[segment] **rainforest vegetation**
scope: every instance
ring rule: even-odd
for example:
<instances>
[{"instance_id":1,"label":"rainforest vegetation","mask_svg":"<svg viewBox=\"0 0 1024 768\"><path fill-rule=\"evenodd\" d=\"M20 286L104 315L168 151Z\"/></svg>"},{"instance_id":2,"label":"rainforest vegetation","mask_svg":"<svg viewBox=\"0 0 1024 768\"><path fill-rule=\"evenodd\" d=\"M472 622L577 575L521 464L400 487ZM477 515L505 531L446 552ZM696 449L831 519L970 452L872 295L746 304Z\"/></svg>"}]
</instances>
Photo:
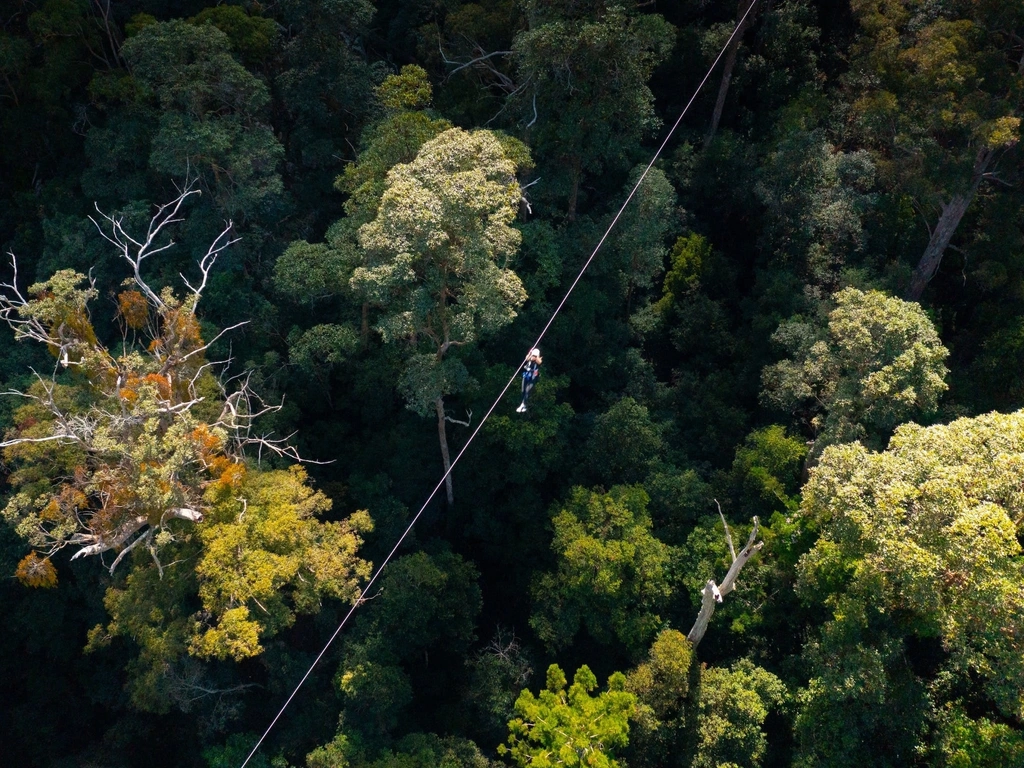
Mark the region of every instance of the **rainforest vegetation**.
<instances>
[{"instance_id":1,"label":"rainforest vegetation","mask_svg":"<svg viewBox=\"0 0 1024 768\"><path fill-rule=\"evenodd\" d=\"M255 768L684 768L1003 767L1024 765L1024 378L1024 4L1010 0L4 0L0 17L0 351L0 762L9 766L239 768L352 607L357 608L250 760ZM542 372L522 413L518 369L636 183L636 193L541 341ZM643 170L720 53L716 67L648 174ZM469 447L395 552L392 548L465 446Z\"/></svg>"}]
</instances>

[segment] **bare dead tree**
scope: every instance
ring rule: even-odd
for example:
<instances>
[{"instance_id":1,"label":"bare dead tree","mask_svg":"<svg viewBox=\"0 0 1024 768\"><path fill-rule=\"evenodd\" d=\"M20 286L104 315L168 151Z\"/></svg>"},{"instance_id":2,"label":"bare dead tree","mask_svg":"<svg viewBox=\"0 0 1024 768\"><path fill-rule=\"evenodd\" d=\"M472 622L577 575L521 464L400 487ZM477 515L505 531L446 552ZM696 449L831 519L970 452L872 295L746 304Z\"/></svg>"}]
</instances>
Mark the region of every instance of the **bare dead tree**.
<instances>
[{"instance_id":1,"label":"bare dead tree","mask_svg":"<svg viewBox=\"0 0 1024 768\"><path fill-rule=\"evenodd\" d=\"M455 67L448 73L445 79L449 79L458 72L470 69L477 73L483 85L488 88L494 88L506 94L511 94L517 91L518 87L514 80L495 66L493 60L497 57L504 57L513 55L512 50L487 51L477 42L467 37L462 36L469 46L471 52L468 59L462 60L448 58L439 38L438 49L443 62L447 65Z\"/></svg>"},{"instance_id":2,"label":"bare dead tree","mask_svg":"<svg viewBox=\"0 0 1024 768\"><path fill-rule=\"evenodd\" d=\"M98 212L92 223L131 268L130 284L136 292L118 298L136 302L134 320L122 319L145 337L129 344L126 330L120 354L114 354L98 340L88 317L88 302L97 295L94 279L66 270L24 292L18 285L18 259L10 253L13 279L0 283L0 317L20 339L45 344L57 360L49 376L35 373L35 381L27 390L1 393L22 399L34 414L9 431L0 442L8 461L38 461L39 445L53 445L52 451L72 450L80 466L68 477L55 478L53 493L16 492L2 514L16 524L36 550L48 557L67 546L77 547L72 560L115 550L111 573L134 550L145 547L162 573L157 551L161 541L173 540L169 522L200 523L204 518L204 489L243 461L247 450L303 461L288 437L280 438L256 431L260 419L283 406L266 402L251 388L251 372L228 375L231 359L207 360L211 347L227 333L246 324L241 321L222 330L207 342L201 338L195 313L219 255L238 240L229 220L198 262L199 280L181 279L188 292L181 300L170 289L156 290L143 277L144 261L173 247L174 240L166 237L173 225L183 221L183 205L200 191L186 183L174 200L157 208L143 235L130 234L122 216ZM64 370L84 375L87 406L68 396ZM221 406L217 418L200 418L193 412L213 395ZM145 457L135 451L143 436L152 443ZM156 489L145 489L147 476Z\"/></svg>"},{"instance_id":3,"label":"bare dead tree","mask_svg":"<svg viewBox=\"0 0 1024 768\"><path fill-rule=\"evenodd\" d=\"M762 548L763 542L756 541L759 528L758 516L753 518L753 527L747 542L740 552L736 553L729 528L719 505L718 511L723 523L726 539L732 559L732 563L726 576L719 585L712 579L708 580L703 590L701 607L693 627L686 637L695 649L705 634L717 604L722 603L725 596L735 589L735 583L742 569L753 555Z\"/></svg>"}]
</instances>

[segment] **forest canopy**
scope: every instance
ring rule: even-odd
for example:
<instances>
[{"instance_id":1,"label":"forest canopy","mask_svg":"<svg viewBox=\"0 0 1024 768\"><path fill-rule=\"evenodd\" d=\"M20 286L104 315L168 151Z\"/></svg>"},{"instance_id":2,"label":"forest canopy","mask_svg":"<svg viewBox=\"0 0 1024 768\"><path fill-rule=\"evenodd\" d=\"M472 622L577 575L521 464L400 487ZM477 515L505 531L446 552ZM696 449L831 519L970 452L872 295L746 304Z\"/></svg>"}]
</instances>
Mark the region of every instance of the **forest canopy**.
<instances>
[{"instance_id":1,"label":"forest canopy","mask_svg":"<svg viewBox=\"0 0 1024 768\"><path fill-rule=\"evenodd\" d=\"M1024 206L1020 141L1024 104L1024 4L1002 0L584 0L375 0L176 0L13 0L0 22L0 460L0 610L0 729L5 763L27 766L341 768L544 768L998 767L1024 765ZM647 165L708 72L708 79L653 165Z\"/></svg>"}]
</instances>

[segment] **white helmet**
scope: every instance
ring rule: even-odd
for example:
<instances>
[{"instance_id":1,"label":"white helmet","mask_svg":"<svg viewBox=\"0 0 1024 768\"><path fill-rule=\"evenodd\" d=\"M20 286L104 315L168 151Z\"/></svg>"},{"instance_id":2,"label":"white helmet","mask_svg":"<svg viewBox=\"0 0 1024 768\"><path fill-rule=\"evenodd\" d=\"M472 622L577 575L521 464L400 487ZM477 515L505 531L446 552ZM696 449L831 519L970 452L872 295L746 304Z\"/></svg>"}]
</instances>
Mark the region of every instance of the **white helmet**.
<instances>
[{"instance_id":1,"label":"white helmet","mask_svg":"<svg viewBox=\"0 0 1024 768\"><path fill-rule=\"evenodd\" d=\"M537 348L533 348L530 354L532 358L533 356L540 357L541 355L541 351Z\"/></svg>"}]
</instances>

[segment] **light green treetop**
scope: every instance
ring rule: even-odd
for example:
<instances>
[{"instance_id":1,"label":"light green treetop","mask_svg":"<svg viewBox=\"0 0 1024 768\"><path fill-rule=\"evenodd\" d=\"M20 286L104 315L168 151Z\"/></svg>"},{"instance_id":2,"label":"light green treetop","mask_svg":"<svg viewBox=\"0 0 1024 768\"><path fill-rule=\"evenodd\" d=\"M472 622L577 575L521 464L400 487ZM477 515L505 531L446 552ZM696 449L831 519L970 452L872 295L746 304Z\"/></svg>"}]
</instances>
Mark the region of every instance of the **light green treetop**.
<instances>
[{"instance_id":1,"label":"light green treetop","mask_svg":"<svg viewBox=\"0 0 1024 768\"><path fill-rule=\"evenodd\" d=\"M834 296L836 305L825 321L809 322L797 317L783 323L772 338L787 349L791 357L764 369L762 399L778 408L808 415L811 427L818 436L812 455L817 455L827 444L863 438L876 439L908 419L934 412L946 385L944 379L948 371L944 363L948 353L934 327L917 303L895 299L877 291L864 292L848 287Z\"/></svg>"},{"instance_id":2,"label":"light green treetop","mask_svg":"<svg viewBox=\"0 0 1024 768\"><path fill-rule=\"evenodd\" d=\"M799 586L804 595L825 601L834 611L834 623L866 621L871 612L890 614L904 632L924 637L938 636L947 655L943 674L959 679L982 679L985 693L1008 717L1024 718L1024 678L1019 629L1024 623L1024 563L1019 537L1024 525L1024 496L1019 488L1024 464L1024 411L1006 415L996 413L925 428L910 424L899 427L884 453L872 453L857 443L827 448L804 491L802 510L822 531L816 546L799 562Z\"/></svg>"},{"instance_id":3,"label":"light green treetop","mask_svg":"<svg viewBox=\"0 0 1024 768\"><path fill-rule=\"evenodd\" d=\"M529 155L519 142L481 130L468 132L453 127L422 145L414 161L390 169L375 219L359 228L358 238L366 260L355 270L351 281L352 289L383 310L376 327L386 343L405 343L409 352L399 386L410 409L425 417L432 408L437 414L440 446L446 471L450 466L446 432L445 396L462 390L469 378L463 362L448 354L451 348L466 345L511 323L527 295L520 279L508 265L522 241L519 231L512 226L522 195L516 176L517 162L525 162ZM455 502L450 474L446 479L448 504Z\"/></svg>"},{"instance_id":4,"label":"light green treetop","mask_svg":"<svg viewBox=\"0 0 1024 768\"><path fill-rule=\"evenodd\" d=\"M617 768L620 764L612 755L613 751L627 745L630 719L637 697L625 691L625 675L614 673L608 680L608 690L592 697L591 693L597 686L596 677L585 664L577 670L572 684L567 691L565 674L558 665L553 664L548 668L546 689L535 696L526 688L514 705L518 717L509 722L508 746L499 745L499 753L510 755L519 766L534 768Z\"/></svg>"},{"instance_id":5,"label":"light green treetop","mask_svg":"<svg viewBox=\"0 0 1024 768\"><path fill-rule=\"evenodd\" d=\"M662 625L661 615L671 594L669 571L672 549L652 535L652 522L647 509L648 497L640 487L617 486L607 493L575 488L568 502L553 519L554 533L552 547L558 559L557 572L539 574L532 587L535 609L531 624L545 643L556 648L568 645L582 624L595 639L609 643L614 637L636 651L645 647Z\"/></svg>"},{"instance_id":6,"label":"light green treetop","mask_svg":"<svg viewBox=\"0 0 1024 768\"><path fill-rule=\"evenodd\" d=\"M425 143L413 162L396 166L389 173L377 217L359 230L359 240L366 254L366 265L357 269L351 282L371 299L389 308L377 326L385 341L421 341L439 359L452 347L466 344L509 323L526 297L521 281L507 264L517 250L522 236L511 225L517 213L520 197L515 167L496 138L487 131L468 132L454 128ZM438 381L432 388L408 388L410 407L424 412L445 387Z\"/></svg>"},{"instance_id":7,"label":"light green treetop","mask_svg":"<svg viewBox=\"0 0 1024 768\"><path fill-rule=\"evenodd\" d=\"M756 768L761 765L767 750L768 738L762 727L770 711L782 706L787 696L786 688L780 679L766 670L745 659L733 664L730 668L702 667L699 706L697 752L692 768L721 768L728 766Z\"/></svg>"}]
</instances>

